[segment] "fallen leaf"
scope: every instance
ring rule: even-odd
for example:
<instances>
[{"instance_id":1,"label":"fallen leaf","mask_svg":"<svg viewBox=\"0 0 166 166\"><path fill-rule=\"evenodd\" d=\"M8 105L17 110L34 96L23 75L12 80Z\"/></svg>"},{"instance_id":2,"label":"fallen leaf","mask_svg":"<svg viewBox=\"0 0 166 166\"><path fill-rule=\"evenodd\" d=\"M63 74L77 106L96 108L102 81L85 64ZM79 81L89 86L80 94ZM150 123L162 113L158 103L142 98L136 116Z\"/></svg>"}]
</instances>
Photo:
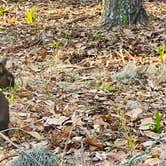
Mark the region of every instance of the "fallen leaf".
<instances>
[{"instance_id":1,"label":"fallen leaf","mask_svg":"<svg viewBox=\"0 0 166 166\"><path fill-rule=\"evenodd\" d=\"M29 134L33 137L39 140L45 139L42 137L44 136L42 136L37 132L26 132Z\"/></svg>"},{"instance_id":2,"label":"fallen leaf","mask_svg":"<svg viewBox=\"0 0 166 166\"><path fill-rule=\"evenodd\" d=\"M165 160L166 162L166 144L164 144L163 146L162 144L160 157L161 160Z\"/></svg>"},{"instance_id":3,"label":"fallen leaf","mask_svg":"<svg viewBox=\"0 0 166 166\"><path fill-rule=\"evenodd\" d=\"M23 91L21 92L17 92L17 94L20 98L27 97L28 99L32 98L32 93L28 91Z\"/></svg>"},{"instance_id":4,"label":"fallen leaf","mask_svg":"<svg viewBox=\"0 0 166 166\"><path fill-rule=\"evenodd\" d=\"M100 149L103 149L104 147L104 145L95 139L93 139L88 136L85 136L87 137L83 140L89 145L94 146Z\"/></svg>"},{"instance_id":5,"label":"fallen leaf","mask_svg":"<svg viewBox=\"0 0 166 166\"><path fill-rule=\"evenodd\" d=\"M136 120L139 116L140 115L142 114L143 110L140 108L135 108L137 109L130 110L125 113L126 115L132 118L132 120Z\"/></svg>"},{"instance_id":6,"label":"fallen leaf","mask_svg":"<svg viewBox=\"0 0 166 166\"><path fill-rule=\"evenodd\" d=\"M123 139L117 139L114 141L114 145L117 147L123 147L127 146L128 142L127 140Z\"/></svg>"},{"instance_id":7,"label":"fallen leaf","mask_svg":"<svg viewBox=\"0 0 166 166\"><path fill-rule=\"evenodd\" d=\"M157 158L149 158L148 160L147 158L143 164L143 166L157 166L159 162L159 159Z\"/></svg>"},{"instance_id":8,"label":"fallen leaf","mask_svg":"<svg viewBox=\"0 0 166 166\"><path fill-rule=\"evenodd\" d=\"M106 122L105 121L106 117L107 118L109 117L102 115L98 115L94 116L92 120L95 126L96 125L107 127L109 124Z\"/></svg>"},{"instance_id":9,"label":"fallen leaf","mask_svg":"<svg viewBox=\"0 0 166 166\"><path fill-rule=\"evenodd\" d=\"M54 125L58 126L56 125L61 126L65 121L69 120L69 118L64 116L62 116L55 118L45 117L42 119L46 121L44 125L47 126Z\"/></svg>"},{"instance_id":10,"label":"fallen leaf","mask_svg":"<svg viewBox=\"0 0 166 166\"><path fill-rule=\"evenodd\" d=\"M151 156L154 158L159 158L159 149L156 147L155 147L151 149Z\"/></svg>"},{"instance_id":11,"label":"fallen leaf","mask_svg":"<svg viewBox=\"0 0 166 166\"><path fill-rule=\"evenodd\" d=\"M150 131L143 131L143 134L148 137L156 140L157 139L159 139L160 135L154 132Z\"/></svg>"},{"instance_id":12,"label":"fallen leaf","mask_svg":"<svg viewBox=\"0 0 166 166\"><path fill-rule=\"evenodd\" d=\"M120 161L124 158L126 157L126 153L123 151L119 151L116 153L114 153L110 155L108 155L106 161L107 159L110 163L115 164L115 163Z\"/></svg>"}]
</instances>

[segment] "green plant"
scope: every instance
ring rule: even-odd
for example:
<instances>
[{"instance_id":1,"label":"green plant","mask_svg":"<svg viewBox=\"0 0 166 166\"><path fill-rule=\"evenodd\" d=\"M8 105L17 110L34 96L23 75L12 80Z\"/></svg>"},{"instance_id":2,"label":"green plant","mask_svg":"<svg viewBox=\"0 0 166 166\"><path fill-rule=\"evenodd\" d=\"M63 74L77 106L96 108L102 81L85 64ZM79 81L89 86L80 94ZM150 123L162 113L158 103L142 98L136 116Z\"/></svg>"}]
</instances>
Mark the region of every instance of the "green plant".
<instances>
[{"instance_id":1,"label":"green plant","mask_svg":"<svg viewBox=\"0 0 166 166\"><path fill-rule=\"evenodd\" d=\"M26 21L28 24L32 24L36 19L35 9L33 8L31 8L27 10L25 16Z\"/></svg>"},{"instance_id":2,"label":"green plant","mask_svg":"<svg viewBox=\"0 0 166 166\"><path fill-rule=\"evenodd\" d=\"M68 81L71 82L75 82L76 80L76 76L72 75L68 75L67 78Z\"/></svg>"},{"instance_id":3,"label":"green plant","mask_svg":"<svg viewBox=\"0 0 166 166\"><path fill-rule=\"evenodd\" d=\"M135 140L136 142L135 136L131 133L130 129L127 125L126 119L124 114L120 109L119 114L119 118L121 125L120 126L123 131L123 134L126 139L128 143L128 148L131 150L129 151L133 151L135 148Z\"/></svg>"},{"instance_id":4,"label":"green plant","mask_svg":"<svg viewBox=\"0 0 166 166\"><path fill-rule=\"evenodd\" d=\"M157 133L161 133L161 120L159 112L157 112L159 111L155 112L155 127L154 131Z\"/></svg>"},{"instance_id":5,"label":"green plant","mask_svg":"<svg viewBox=\"0 0 166 166\"><path fill-rule=\"evenodd\" d=\"M95 88L99 90L108 91L109 92L117 90L115 89L117 88L111 85L96 85Z\"/></svg>"},{"instance_id":6,"label":"green plant","mask_svg":"<svg viewBox=\"0 0 166 166\"><path fill-rule=\"evenodd\" d=\"M166 55L164 54L165 50L165 45L164 44L161 46L157 47L156 51L158 52L159 56L160 59L163 64L166 60Z\"/></svg>"},{"instance_id":7,"label":"green plant","mask_svg":"<svg viewBox=\"0 0 166 166\"><path fill-rule=\"evenodd\" d=\"M16 83L14 87L3 88L5 89L2 90L3 92L10 91L10 95L8 97L9 102L14 102L16 99L16 91L17 91L19 87Z\"/></svg>"},{"instance_id":8,"label":"green plant","mask_svg":"<svg viewBox=\"0 0 166 166\"><path fill-rule=\"evenodd\" d=\"M51 48L55 49L59 47L60 46L60 42L58 40L57 42L53 42L48 44Z\"/></svg>"},{"instance_id":9,"label":"green plant","mask_svg":"<svg viewBox=\"0 0 166 166\"><path fill-rule=\"evenodd\" d=\"M65 39L70 39L70 35L69 34L64 32L64 33L61 34L61 37Z\"/></svg>"},{"instance_id":10,"label":"green plant","mask_svg":"<svg viewBox=\"0 0 166 166\"><path fill-rule=\"evenodd\" d=\"M6 13L8 13L8 10L2 7L0 7L0 16L2 16Z\"/></svg>"},{"instance_id":11,"label":"green plant","mask_svg":"<svg viewBox=\"0 0 166 166\"><path fill-rule=\"evenodd\" d=\"M152 15L148 18L151 18L149 19L154 21L159 19L157 16L153 15Z\"/></svg>"},{"instance_id":12,"label":"green plant","mask_svg":"<svg viewBox=\"0 0 166 166\"><path fill-rule=\"evenodd\" d=\"M103 37L99 34L95 32L92 32L92 36L93 40L98 40L102 38Z\"/></svg>"},{"instance_id":13,"label":"green plant","mask_svg":"<svg viewBox=\"0 0 166 166\"><path fill-rule=\"evenodd\" d=\"M129 23L128 22L127 18L124 14L122 17L122 24L127 28Z\"/></svg>"},{"instance_id":14,"label":"green plant","mask_svg":"<svg viewBox=\"0 0 166 166\"><path fill-rule=\"evenodd\" d=\"M8 97L9 102L13 103L16 99L16 97L14 93L11 93Z\"/></svg>"},{"instance_id":15,"label":"green plant","mask_svg":"<svg viewBox=\"0 0 166 166\"><path fill-rule=\"evenodd\" d=\"M107 85L109 86L104 86L101 88L105 91L110 91L108 92L112 91L115 91L116 89L116 87L115 86Z\"/></svg>"}]
</instances>

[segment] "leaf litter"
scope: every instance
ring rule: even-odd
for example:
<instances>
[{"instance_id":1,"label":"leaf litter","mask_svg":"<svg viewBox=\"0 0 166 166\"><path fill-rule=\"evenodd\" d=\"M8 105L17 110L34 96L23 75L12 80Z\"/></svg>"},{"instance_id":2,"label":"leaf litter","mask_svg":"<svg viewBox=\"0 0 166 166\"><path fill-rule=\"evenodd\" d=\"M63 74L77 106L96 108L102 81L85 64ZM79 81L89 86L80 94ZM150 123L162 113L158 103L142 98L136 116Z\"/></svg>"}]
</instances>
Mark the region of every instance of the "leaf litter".
<instances>
[{"instance_id":1,"label":"leaf litter","mask_svg":"<svg viewBox=\"0 0 166 166\"><path fill-rule=\"evenodd\" d=\"M150 22L146 25L132 25L126 28L116 27L111 30L103 29L99 28L102 9L101 1L86 1L60 0L58 1L44 1L8 2L6 6L2 1L1 5L9 12L4 13L0 20L0 45L1 56L6 56L10 58L10 69L15 75L18 88L14 93L15 97L14 101L10 103L10 129L10 140L16 143L23 147L30 147L40 143L50 149L59 156L64 153L64 165L75 165L84 163L91 165L124 165L131 164L154 165L159 162L162 166L166 162L165 155L166 138L165 134L166 130L165 126L166 122L165 111L166 97L166 68L165 64L161 63L156 48L165 43L166 39L165 33L166 21L166 4L162 1L145 2L145 7L150 17ZM16 158L9 157L17 147L13 147L7 140L1 147L1 151L0 155L2 160L1 164L9 163ZM25 12L33 6L37 16L36 21L30 26L25 19ZM156 111L160 112L161 124L161 133L159 134L154 132L155 122L154 116ZM8 161L4 159L7 156Z\"/></svg>"}]
</instances>

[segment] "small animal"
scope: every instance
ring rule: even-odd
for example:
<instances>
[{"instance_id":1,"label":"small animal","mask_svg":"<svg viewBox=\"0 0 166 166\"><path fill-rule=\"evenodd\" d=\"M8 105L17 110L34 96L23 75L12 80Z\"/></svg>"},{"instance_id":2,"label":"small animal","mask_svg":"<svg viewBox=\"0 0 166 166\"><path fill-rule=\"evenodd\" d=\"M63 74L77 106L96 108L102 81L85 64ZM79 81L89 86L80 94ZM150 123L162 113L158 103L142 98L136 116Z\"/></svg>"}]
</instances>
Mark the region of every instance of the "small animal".
<instances>
[{"instance_id":1,"label":"small animal","mask_svg":"<svg viewBox=\"0 0 166 166\"><path fill-rule=\"evenodd\" d=\"M0 131L3 130L8 129L9 117L9 103L7 99L3 93L4 92L0 91ZM14 85L14 76L7 70L5 66L6 66L7 59L4 59L0 61L0 88L2 88L13 87ZM8 134L8 132L5 132L5 134Z\"/></svg>"},{"instance_id":2,"label":"small animal","mask_svg":"<svg viewBox=\"0 0 166 166\"><path fill-rule=\"evenodd\" d=\"M5 96L1 91L0 93L0 131L3 130L8 129L9 117L9 103ZM5 132L6 134L9 132Z\"/></svg>"},{"instance_id":3,"label":"small animal","mask_svg":"<svg viewBox=\"0 0 166 166\"><path fill-rule=\"evenodd\" d=\"M6 57L4 60L3 58L0 62L0 88L13 87L14 85L14 76L7 70L5 66L6 66L7 61Z\"/></svg>"}]
</instances>

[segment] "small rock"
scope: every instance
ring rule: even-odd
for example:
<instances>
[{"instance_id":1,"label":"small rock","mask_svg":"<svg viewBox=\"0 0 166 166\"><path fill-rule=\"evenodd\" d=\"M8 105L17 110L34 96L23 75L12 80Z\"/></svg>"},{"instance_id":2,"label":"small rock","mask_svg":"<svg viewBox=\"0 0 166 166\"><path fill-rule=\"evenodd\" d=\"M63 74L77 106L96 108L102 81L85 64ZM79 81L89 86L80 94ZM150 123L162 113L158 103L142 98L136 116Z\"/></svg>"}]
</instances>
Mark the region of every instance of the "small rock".
<instances>
[{"instance_id":1,"label":"small rock","mask_svg":"<svg viewBox=\"0 0 166 166\"><path fill-rule=\"evenodd\" d=\"M126 105L126 109L129 110L127 109L132 110L138 108L140 105L137 101L128 101Z\"/></svg>"},{"instance_id":2,"label":"small rock","mask_svg":"<svg viewBox=\"0 0 166 166\"><path fill-rule=\"evenodd\" d=\"M72 141L77 142L81 142L83 138L84 137L74 137L73 136Z\"/></svg>"},{"instance_id":3,"label":"small rock","mask_svg":"<svg viewBox=\"0 0 166 166\"><path fill-rule=\"evenodd\" d=\"M130 62L124 66L121 72L117 73L114 77L113 79L116 80L124 82L122 83L127 83L128 81L129 80L136 77L137 73L137 66L134 64L136 63Z\"/></svg>"},{"instance_id":4,"label":"small rock","mask_svg":"<svg viewBox=\"0 0 166 166\"><path fill-rule=\"evenodd\" d=\"M156 142L152 141L147 141L142 144L144 148L145 147L150 147L151 146Z\"/></svg>"}]
</instances>

